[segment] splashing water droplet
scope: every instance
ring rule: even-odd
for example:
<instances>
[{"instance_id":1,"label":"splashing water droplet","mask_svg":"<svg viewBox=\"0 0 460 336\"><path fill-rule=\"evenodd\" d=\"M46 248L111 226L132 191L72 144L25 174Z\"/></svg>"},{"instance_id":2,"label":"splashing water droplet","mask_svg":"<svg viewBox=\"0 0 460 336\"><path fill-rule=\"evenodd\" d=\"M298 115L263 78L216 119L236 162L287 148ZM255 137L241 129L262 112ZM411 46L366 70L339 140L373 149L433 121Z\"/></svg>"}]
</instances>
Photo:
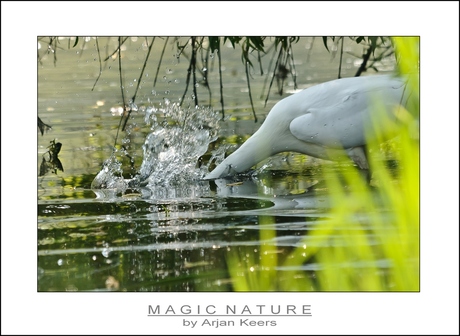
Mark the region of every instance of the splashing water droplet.
<instances>
[{"instance_id":1,"label":"splashing water droplet","mask_svg":"<svg viewBox=\"0 0 460 336\"><path fill-rule=\"evenodd\" d=\"M143 160L136 176L130 180L123 180L121 163L113 155L104 163L104 167L91 184L93 189L109 189L124 193L128 188L140 190L143 196L155 199L201 197L210 193L209 181L200 181L204 175L208 173L208 167L213 161L217 164L221 162L225 153L225 147L220 151L213 153L209 162L200 166L198 162L201 156L206 153L209 144L217 139L220 114L209 108L199 107L182 108L178 103L174 103L165 97L164 103L159 109L152 107L146 107L144 120L147 125L151 125L151 131L147 136L143 145Z\"/></svg>"},{"instance_id":2,"label":"splashing water droplet","mask_svg":"<svg viewBox=\"0 0 460 336\"><path fill-rule=\"evenodd\" d=\"M108 258L110 253L110 249L108 248L104 248L102 252L102 255L106 258Z\"/></svg>"}]
</instances>

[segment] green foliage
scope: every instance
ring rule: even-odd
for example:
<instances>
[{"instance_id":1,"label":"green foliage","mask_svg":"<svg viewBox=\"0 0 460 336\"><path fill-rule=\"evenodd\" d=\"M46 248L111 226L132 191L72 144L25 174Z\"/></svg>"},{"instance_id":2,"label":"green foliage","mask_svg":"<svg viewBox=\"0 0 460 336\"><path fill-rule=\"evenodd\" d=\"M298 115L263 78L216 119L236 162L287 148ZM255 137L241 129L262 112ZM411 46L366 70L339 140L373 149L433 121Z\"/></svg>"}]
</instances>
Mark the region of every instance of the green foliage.
<instances>
[{"instance_id":1,"label":"green foliage","mask_svg":"<svg viewBox=\"0 0 460 336\"><path fill-rule=\"evenodd\" d=\"M64 171L63 165L58 157L58 155L61 149L62 145L60 142L55 143L55 140L51 140L47 151L42 155L42 161L40 167L39 176L44 176L50 171L55 174L57 174L57 170Z\"/></svg>"}]
</instances>

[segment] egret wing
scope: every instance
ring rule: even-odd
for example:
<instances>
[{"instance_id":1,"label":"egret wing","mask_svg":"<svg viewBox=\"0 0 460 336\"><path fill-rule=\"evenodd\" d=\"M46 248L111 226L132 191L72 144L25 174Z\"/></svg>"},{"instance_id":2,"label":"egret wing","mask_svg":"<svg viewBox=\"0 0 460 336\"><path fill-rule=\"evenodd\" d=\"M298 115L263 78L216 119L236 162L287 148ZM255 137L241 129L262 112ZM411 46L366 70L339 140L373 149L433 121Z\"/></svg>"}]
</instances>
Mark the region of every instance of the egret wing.
<instances>
[{"instance_id":1,"label":"egret wing","mask_svg":"<svg viewBox=\"0 0 460 336\"><path fill-rule=\"evenodd\" d=\"M394 127L394 123L388 123L388 120L395 122L394 109L402 103L403 88L402 83L391 79L385 81L365 82L360 86L344 88L336 91L333 98L329 100L323 100L318 104L306 108L306 113L293 119L290 124L290 131L297 138L303 141L333 148L348 148L366 145L365 136L366 132L372 133L374 125L384 128ZM389 133L394 134L395 129L388 129Z\"/></svg>"},{"instance_id":2,"label":"egret wing","mask_svg":"<svg viewBox=\"0 0 460 336\"><path fill-rule=\"evenodd\" d=\"M300 140L322 146L334 148L347 148L364 145L364 124L368 124L367 105L364 98L357 93L345 95L340 103L329 106L310 108L307 113L292 120L290 124L290 130L293 135Z\"/></svg>"}]
</instances>

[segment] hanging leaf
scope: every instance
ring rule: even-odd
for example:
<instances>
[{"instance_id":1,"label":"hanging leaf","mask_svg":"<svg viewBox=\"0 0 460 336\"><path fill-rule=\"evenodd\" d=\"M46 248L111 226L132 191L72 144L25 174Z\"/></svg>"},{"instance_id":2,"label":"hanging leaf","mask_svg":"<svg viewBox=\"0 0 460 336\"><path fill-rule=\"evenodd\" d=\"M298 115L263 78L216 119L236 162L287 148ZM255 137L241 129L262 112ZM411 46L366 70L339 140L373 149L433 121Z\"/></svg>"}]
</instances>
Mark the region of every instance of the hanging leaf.
<instances>
[{"instance_id":1,"label":"hanging leaf","mask_svg":"<svg viewBox=\"0 0 460 336\"><path fill-rule=\"evenodd\" d=\"M323 36L322 39L325 47L328 52L329 52L329 49L327 45L327 41L328 37L327 36Z\"/></svg>"},{"instance_id":2,"label":"hanging leaf","mask_svg":"<svg viewBox=\"0 0 460 336\"><path fill-rule=\"evenodd\" d=\"M52 126L50 126L46 124L38 117L38 127L40 131L42 136L43 136L44 132L52 128L50 127Z\"/></svg>"},{"instance_id":3,"label":"hanging leaf","mask_svg":"<svg viewBox=\"0 0 460 336\"><path fill-rule=\"evenodd\" d=\"M213 52L220 49L220 38L218 37L213 36L209 37L209 43L211 52Z\"/></svg>"},{"instance_id":4,"label":"hanging leaf","mask_svg":"<svg viewBox=\"0 0 460 336\"><path fill-rule=\"evenodd\" d=\"M256 36L252 36L254 37L248 37L248 40L251 47L256 50L261 52L265 53L264 48L264 37Z\"/></svg>"},{"instance_id":5,"label":"hanging leaf","mask_svg":"<svg viewBox=\"0 0 460 336\"><path fill-rule=\"evenodd\" d=\"M356 43L358 44L362 42L364 39L365 41L365 37L363 36L359 36L358 38L357 36Z\"/></svg>"},{"instance_id":6,"label":"hanging leaf","mask_svg":"<svg viewBox=\"0 0 460 336\"><path fill-rule=\"evenodd\" d=\"M230 37L225 37L224 40L224 44L228 39L232 45L233 48L235 48L235 44L238 44L241 40L243 38L239 37L232 37L228 36Z\"/></svg>"},{"instance_id":7,"label":"hanging leaf","mask_svg":"<svg viewBox=\"0 0 460 336\"><path fill-rule=\"evenodd\" d=\"M74 44L72 48L73 48L78 44L79 38L78 36L77 36Z\"/></svg>"}]
</instances>

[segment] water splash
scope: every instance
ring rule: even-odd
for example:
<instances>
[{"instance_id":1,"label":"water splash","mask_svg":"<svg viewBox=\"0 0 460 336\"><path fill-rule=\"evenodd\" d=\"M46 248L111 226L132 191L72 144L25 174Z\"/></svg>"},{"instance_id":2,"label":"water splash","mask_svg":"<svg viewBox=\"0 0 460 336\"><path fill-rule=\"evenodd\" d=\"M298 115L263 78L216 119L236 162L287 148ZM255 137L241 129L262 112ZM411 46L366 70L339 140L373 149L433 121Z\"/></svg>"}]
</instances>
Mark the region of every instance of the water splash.
<instances>
[{"instance_id":1,"label":"water splash","mask_svg":"<svg viewBox=\"0 0 460 336\"><path fill-rule=\"evenodd\" d=\"M129 188L141 192L142 196L147 198L162 199L199 197L209 195L209 182L200 180L208 173L208 167L212 162L219 163L223 158L222 149L213 153L208 163L199 165L199 160L206 152L210 143L216 140L218 136L220 114L209 108L201 107L182 108L176 103L170 103L167 99L161 108L149 107L145 109L145 123L151 126L151 131L147 136L143 145L143 160L138 172L133 179L123 179L122 163L113 154L104 164L102 169L94 179L91 186L98 196L105 197L125 193Z\"/></svg>"}]
</instances>

